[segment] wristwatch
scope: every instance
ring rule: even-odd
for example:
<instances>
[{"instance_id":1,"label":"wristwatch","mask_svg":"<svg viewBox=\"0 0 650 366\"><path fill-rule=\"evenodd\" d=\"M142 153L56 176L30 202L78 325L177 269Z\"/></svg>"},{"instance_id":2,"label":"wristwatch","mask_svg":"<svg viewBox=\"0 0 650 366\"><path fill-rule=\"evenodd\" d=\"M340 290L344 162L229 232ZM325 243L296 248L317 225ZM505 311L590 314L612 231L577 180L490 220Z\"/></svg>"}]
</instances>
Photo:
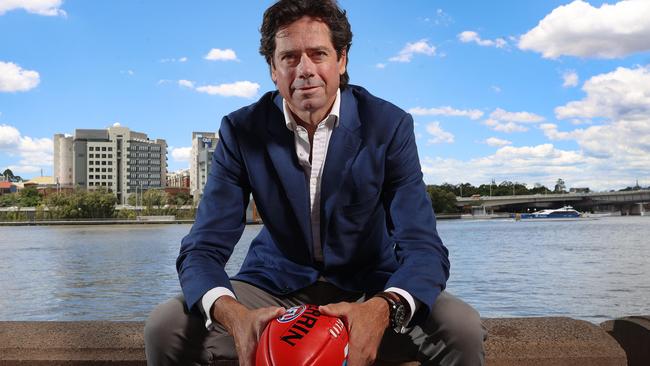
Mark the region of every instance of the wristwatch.
<instances>
[{"instance_id":1,"label":"wristwatch","mask_svg":"<svg viewBox=\"0 0 650 366\"><path fill-rule=\"evenodd\" d=\"M408 306L402 298L398 294L391 292L379 292L373 297L379 297L383 299L388 303L389 307L389 320L390 322L389 327L393 329L397 333L401 333L403 327L406 325L408 317L408 313L410 313Z\"/></svg>"}]
</instances>

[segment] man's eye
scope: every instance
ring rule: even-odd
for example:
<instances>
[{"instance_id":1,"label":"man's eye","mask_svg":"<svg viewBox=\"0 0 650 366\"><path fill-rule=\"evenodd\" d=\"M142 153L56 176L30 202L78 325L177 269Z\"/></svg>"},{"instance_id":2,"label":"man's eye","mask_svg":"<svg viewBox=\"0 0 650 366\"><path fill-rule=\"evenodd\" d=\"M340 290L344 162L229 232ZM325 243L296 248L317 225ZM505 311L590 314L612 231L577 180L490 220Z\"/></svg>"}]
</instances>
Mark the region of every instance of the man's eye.
<instances>
[{"instance_id":1,"label":"man's eye","mask_svg":"<svg viewBox=\"0 0 650 366\"><path fill-rule=\"evenodd\" d=\"M295 61L296 60L296 56L294 55L286 55L282 57L282 61L290 63Z\"/></svg>"}]
</instances>

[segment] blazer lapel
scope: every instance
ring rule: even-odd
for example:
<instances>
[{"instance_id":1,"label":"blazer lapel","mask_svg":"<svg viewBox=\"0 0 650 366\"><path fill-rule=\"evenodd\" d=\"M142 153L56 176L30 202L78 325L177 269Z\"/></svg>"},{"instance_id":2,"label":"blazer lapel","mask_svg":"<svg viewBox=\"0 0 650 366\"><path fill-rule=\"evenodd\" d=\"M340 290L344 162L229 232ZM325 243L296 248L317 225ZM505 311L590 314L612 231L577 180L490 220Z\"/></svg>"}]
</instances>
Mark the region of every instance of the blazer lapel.
<instances>
[{"instance_id":1,"label":"blazer lapel","mask_svg":"<svg viewBox=\"0 0 650 366\"><path fill-rule=\"evenodd\" d=\"M274 103L280 110L273 110L269 116L267 128L271 136L268 140L267 145L267 150L277 173L279 179L285 191L287 197L296 217L296 222L302 233L305 241L308 244L310 257L313 256L312 240L311 235L309 207L308 202L308 196L304 172L302 168L299 164L295 149L295 145L293 133L287 128L282 111L282 97L278 92L274 99Z\"/></svg>"},{"instance_id":2,"label":"blazer lapel","mask_svg":"<svg viewBox=\"0 0 650 366\"><path fill-rule=\"evenodd\" d=\"M353 161L356 156L361 143L360 130L360 121L356 101L349 88L341 92L341 102L339 124L333 131L329 144L323 174L321 185L321 233L322 243L325 244L324 235L328 226L331 215L344 179L348 174Z\"/></svg>"}]
</instances>

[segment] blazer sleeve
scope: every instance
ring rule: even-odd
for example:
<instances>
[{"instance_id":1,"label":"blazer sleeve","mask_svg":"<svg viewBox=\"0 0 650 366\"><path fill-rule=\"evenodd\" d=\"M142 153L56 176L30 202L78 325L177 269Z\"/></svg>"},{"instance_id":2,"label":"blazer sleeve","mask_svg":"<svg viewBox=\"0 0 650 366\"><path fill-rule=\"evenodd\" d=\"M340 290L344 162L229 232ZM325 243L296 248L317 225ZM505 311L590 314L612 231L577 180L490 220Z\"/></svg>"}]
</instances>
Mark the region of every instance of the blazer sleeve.
<instances>
[{"instance_id":1,"label":"blazer sleeve","mask_svg":"<svg viewBox=\"0 0 650 366\"><path fill-rule=\"evenodd\" d=\"M418 156L413 127L413 118L408 114L404 114L387 149L383 201L387 214L387 227L395 246L395 251L399 266L389 279L386 287L397 287L405 290L423 304L414 316L413 322L418 322L426 317L437 297L445 287L449 274L448 252L437 233L434 212L423 181L423 176Z\"/></svg>"},{"instance_id":2,"label":"blazer sleeve","mask_svg":"<svg viewBox=\"0 0 650 366\"><path fill-rule=\"evenodd\" d=\"M219 132L219 141L213 154L211 168L204 188L204 192L197 211L195 222L187 236L182 239L180 251L176 264L181 286L188 308L192 309L196 306L200 306L201 297L209 290L216 287L225 287L233 291L228 276L225 271L225 265L229 258L245 227L246 209L249 201L250 187L238 142L234 126L228 117L224 117Z\"/></svg>"}]
</instances>

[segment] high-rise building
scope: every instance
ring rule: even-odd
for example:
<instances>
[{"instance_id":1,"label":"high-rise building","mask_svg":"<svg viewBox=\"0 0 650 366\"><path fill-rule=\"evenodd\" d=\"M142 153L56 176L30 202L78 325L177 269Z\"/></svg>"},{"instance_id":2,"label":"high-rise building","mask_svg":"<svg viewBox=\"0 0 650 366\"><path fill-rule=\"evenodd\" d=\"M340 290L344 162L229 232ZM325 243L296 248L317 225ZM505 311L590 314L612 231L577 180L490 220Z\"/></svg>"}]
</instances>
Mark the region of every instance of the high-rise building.
<instances>
[{"instance_id":1,"label":"high-rise building","mask_svg":"<svg viewBox=\"0 0 650 366\"><path fill-rule=\"evenodd\" d=\"M190 169L190 191L196 203L199 201L203 193L203 189L211 166L212 159L212 155L215 149L219 139L216 133L208 132L192 132L192 143Z\"/></svg>"},{"instance_id":2,"label":"high-rise building","mask_svg":"<svg viewBox=\"0 0 650 366\"><path fill-rule=\"evenodd\" d=\"M187 169L184 170L180 170L176 172L170 173L167 174L167 187L174 188L190 188L190 171Z\"/></svg>"},{"instance_id":3,"label":"high-rise building","mask_svg":"<svg viewBox=\"0 0 650 366\"><path fill-rule=\"evenodd\" d=\"M53 142L54 144L54 158L53 179L56 184L61 187L73 187L73 136L66 136L62 134L55 134Z\"/></svg>"},{"instance_id":4,"label":"high-rise building","mask_svg":"<svg viewBox=\"0 0 650 366\"><path fill-rule=\"evenodd\" d=\"M72 185L77 188L93 189L102 187L117 194L119 204L127 203L129 195L149 189L164 188L166 184L167 164L167 146L166 141L162 139L150 140L146 134L134 131L116 124L108 129L76 129L72 142L72 155L70 160L62 153L56 154L56 142L59 135L55 135L55 150L54 163L56 180L58 168L69 163L72 167ZM60 142L60 145L65 147L67 142Z\"/></svg>"}]
</instances>

